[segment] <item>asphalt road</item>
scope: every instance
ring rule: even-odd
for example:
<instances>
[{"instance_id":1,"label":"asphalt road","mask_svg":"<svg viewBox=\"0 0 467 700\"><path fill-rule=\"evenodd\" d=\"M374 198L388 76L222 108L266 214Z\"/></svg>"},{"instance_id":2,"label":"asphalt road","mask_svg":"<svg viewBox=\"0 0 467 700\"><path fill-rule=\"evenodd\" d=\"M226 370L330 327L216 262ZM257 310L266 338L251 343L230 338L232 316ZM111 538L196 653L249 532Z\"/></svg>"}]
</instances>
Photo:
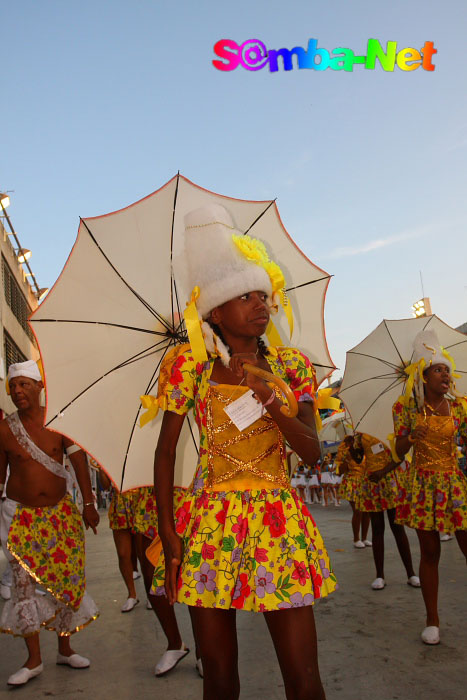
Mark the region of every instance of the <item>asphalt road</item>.
<instances>
[{"instance_id":1,"label":"asphalt road","mask_svg":"<svg viewBox=\"0 0 467 700\"><path fill-rule=\"evenodd\" d=\"M442 544L440 579L441 644L436 647L423 646L419 636L424 624L424 608L420 590L409 587L389 527L386 532L386 589L373 592L369 586L375 575L371 549L353 549L350 525L350 508L345 502L341 508L313 506L311 511L321 530L340 584L340 590L315 605L321 672L328 700L460 700L466 699L467 663L467 606L466 565L455 540ZM87 535L87 566L88 588L102 612L99 619L72 639L75 650L91 658L92 666L84 671L55 665L56 641L54 634L44 631L41 635L45 672L21 689L10 690L6 685L7 677L25 661L23 640L5 635L0 636L0 698L16 692L23 700L47 698L114 700L161 698L165 700L194 700L202 697L202 682L195 671L194 654L190 653L172 674L160 679L154 677L152 669L165 648L163 635L152 612L145 609L142 580L137 581L141 602L131 613L121 614L120 608L125 598L125 590L118 571L115 551L105 511L101 511L102 522L97 536ZM274 651L261 615L239 611L238 627L242 700L284 700L284 690ZM193 640L186 606L177 605L177 614L184 639L193 650ZM419 554L415 534L409 531L414 561L417 569ZM0 553L0 568L5 561Z\"/></svg>"}]
</instances>

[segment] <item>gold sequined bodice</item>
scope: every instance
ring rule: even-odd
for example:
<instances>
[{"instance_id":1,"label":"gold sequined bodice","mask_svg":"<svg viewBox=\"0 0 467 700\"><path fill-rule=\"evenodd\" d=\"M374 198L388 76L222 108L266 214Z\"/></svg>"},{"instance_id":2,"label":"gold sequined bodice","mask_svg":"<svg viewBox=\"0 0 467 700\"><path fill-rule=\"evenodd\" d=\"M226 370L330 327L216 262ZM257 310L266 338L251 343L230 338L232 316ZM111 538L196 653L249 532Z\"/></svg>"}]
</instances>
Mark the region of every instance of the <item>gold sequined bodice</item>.
<instances>
[{"instance_id":1,"label":"gold sequined bodice","mask_svg":"<svg viewBox=\"0 0 467 700\"><path fill-rule=\"evenodd\" d=\"M447 416L431 415L425 417L417 413L416 425L428 425L428 431L426 436L422 439L416 441L415 448L415 461L417 469L424 469L438 471L448 471L456 468L457 463L455 453L455 448L453 439L454 433L454 423L451 415Z\"/></svg>"},{"instance_id":2,"label":"gold sequined bodice","mask_svg":"<svg viewBox=\"0 0 467 700\"><path fill-rule=\"evenodd\" d=\"M391 460L391 456L389 451L386 447L375 454L372 449L374 446L382 444L378 439L366 434L362 434L362 445L365 457L364 461L365 465L365 469L368 474L386 467Z\"/></svg>"},{"instance_id":3,"label":"gold sequined bodice","mask_svg":"<svg viewBox=\"0 0 467 700\"><path fill-rule=\"evenodd\" d=\"M219 491L258 489L269 489L290 486L287 474L283 437L275 422L267 413L244 430L240 432L223 409L248 391L248 387L236 387L229 385L219 384L209 388L207 395L208 478L206 485L208 489Z\"/></svg>"}]
</instances>

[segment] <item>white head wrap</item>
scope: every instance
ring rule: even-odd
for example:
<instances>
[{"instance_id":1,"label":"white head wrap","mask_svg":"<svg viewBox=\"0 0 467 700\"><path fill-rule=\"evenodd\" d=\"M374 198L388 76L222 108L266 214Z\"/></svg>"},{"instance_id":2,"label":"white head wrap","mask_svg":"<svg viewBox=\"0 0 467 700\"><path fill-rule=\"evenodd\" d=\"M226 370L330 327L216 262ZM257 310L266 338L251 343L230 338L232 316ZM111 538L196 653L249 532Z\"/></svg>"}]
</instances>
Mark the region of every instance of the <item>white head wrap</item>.
<instances>
[{"instance_id":1,"label":"white head wrap","mask_svg":"<svg viewBox=\"0 0 467 700\"><path fill-rule=\"evenodd\" d=\"M20 363L15 363L10 365L8 371L8 381L11 381L13 378L21 376L30 378L36 381L42 381L42 377L38 366L36 362L29 359L28 361Z\"/></svg>"},{"instance_id":2,"label":"white head wrap","mask_svg":"<svg viewBox=\"0 0 467 700\"><path fill-rule=\"evenodd\" d=\"M435 331L431 330L418 332L413 343L414 350L412 362L414 365L418 365L417 375L415 379L414 385L418 406L424 406L424 391L423 372L433 365L442 364L446 366L452 371L453 369L451 361L445 354Z\"/></svg>"}]
</instances>

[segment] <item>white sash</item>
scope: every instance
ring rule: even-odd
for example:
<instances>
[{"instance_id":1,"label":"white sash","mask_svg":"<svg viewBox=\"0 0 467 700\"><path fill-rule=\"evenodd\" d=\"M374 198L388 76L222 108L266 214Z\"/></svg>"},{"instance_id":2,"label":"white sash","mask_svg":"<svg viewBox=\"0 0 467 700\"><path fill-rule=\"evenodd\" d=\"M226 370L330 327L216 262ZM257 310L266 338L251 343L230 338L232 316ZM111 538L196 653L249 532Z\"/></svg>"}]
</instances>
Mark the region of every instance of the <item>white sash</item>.
<instances>
[{"instance_id":1,"label":"white sash","mask_svg":"<svg viewBox=\"0 0 467 700\"><path fill-rule=\"evenodd\" d=\"M22 448L37 462L43 466L55 475L66 480L68 491L73 484L73 480L71 475L64 466L55 460L39 448L33 441L27 432L19 417L18 411L6 417L6 421L12 433Z\"/></svg>"}]
</instances>

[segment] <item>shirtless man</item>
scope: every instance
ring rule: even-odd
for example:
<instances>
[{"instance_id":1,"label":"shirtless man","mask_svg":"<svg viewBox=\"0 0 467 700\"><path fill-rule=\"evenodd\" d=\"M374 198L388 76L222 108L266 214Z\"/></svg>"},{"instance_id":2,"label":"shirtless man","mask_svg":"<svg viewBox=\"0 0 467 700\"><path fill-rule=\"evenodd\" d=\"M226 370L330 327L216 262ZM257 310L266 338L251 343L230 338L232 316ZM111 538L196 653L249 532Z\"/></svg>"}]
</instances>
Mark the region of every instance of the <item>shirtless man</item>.
<instances>
[{"instance_id":1,"label":"shirtless man","mask_svg":"<svg viewBox=\"0 0 467 700\"><path fill-rule=\"evenodd\" d=\"M8 374L9 390L17 411L0 422L0 484L4 483L8 464L10 472L0 519L0 535L4 552L14 572L11 599L5 603L0 621L0 630L24 637L29 656L23 667L7 679L9 685L22 685L43 671L39 640L40 626L57 631L58 637L57 663L77 668L90 666L89 660L74 652L70 644L70 635L97 617L97 608L85 589L84 566L84 534L80 515L67 492L68 473L62 465L65 450L72 463L84 502L83 518L86 528L91 527L95 534L99 516L95 508L85 453L69 439L44 427L44 410L40 405L40 394L43 384L37 364L32 361L11 365ZM38 596L36 592L36 580L49 592L46 596Z\"/></svg>"}]
</instances>

